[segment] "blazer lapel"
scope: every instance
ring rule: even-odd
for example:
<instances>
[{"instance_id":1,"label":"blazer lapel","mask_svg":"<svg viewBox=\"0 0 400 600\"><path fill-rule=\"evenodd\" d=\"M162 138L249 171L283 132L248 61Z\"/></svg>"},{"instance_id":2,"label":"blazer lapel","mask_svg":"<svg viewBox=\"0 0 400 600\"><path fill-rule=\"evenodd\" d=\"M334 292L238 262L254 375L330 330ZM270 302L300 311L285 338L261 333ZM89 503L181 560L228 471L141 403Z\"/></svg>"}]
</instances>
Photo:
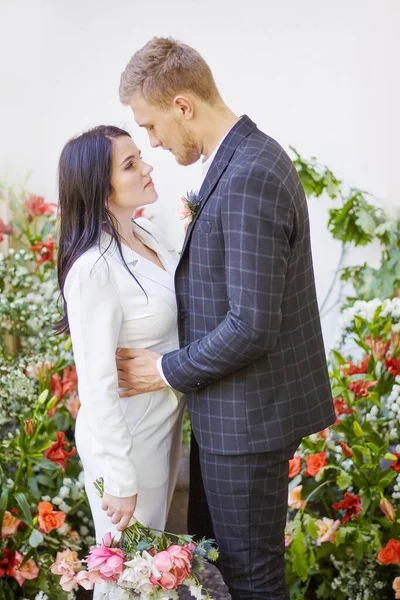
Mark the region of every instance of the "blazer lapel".
<instances>
[{"instance_id":1,"label":"blazer lapel","mask_svg":"<svg viewBox=\"0 0 400 600\"><path fill-rule=\"evenodd\" d=\"M179 262L181 262L183 256L189 242L194 225L219 180L226 169L232 157L240 143L245 138L256 129L256 124L248 117L244 115L236 123L229 132L221 145L207 173L199 192L199 197L201 198L201 202L195 215L187 230Z\"/></svg>"}]
</instances>

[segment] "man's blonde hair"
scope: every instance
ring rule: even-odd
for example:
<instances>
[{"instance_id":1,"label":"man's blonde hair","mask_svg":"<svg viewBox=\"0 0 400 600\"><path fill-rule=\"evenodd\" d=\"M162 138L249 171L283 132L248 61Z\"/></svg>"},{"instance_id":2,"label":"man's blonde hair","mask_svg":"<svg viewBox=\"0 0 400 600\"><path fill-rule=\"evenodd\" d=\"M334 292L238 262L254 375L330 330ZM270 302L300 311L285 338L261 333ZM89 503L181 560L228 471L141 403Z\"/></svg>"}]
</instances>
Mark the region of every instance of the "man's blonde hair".
<instances>
[{"instance_id":1,"label":"man's blonde hair","mask_svg":"<svg viewBox=\"0 0 400 600\"><path fill-rule=\"evenodd\" d=\"M220 98L219 93L209 66L196 50L187 45L170 38L160 38L154 37L141 49L136 52L132 57L121 76L119 93L122 104L129 105L134 95L138 93L150 104L163 108L168 108L173 98L178 94L186 92L191 92L203 100L212 105Z\"/></svg>"}]
</instances>

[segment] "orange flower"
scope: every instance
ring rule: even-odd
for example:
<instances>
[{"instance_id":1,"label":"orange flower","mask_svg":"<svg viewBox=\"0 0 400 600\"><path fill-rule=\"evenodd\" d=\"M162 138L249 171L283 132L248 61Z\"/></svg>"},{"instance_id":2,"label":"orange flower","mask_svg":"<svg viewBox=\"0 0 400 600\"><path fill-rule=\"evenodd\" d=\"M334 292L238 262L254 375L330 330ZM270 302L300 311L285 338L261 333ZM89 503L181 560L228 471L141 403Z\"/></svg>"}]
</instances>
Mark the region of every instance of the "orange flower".
<instances>
[{"instance_id":1,"label":"orange flower","mask_svg":"<svg viewBox=\"0 0 400 600\"><path fill-rule=\"evenodd\" d=\"M300 472L301 464L301 457L297 455L292 458L294 459L289 460L289 477L290 479L294 477Z\"/></svg>"},{"instance_id":2,"label":"orange flower","mask_svg":"<svg viewBox=\"0 0 400 600\"><path fill-rule=\"evenodd\" d=\"M369 395L369 389L377 384L377 381L370 381L368 382L363 380L360 380L352 382L349 385L349 389L354 393L356 397L368 397Z\"/></svg>"},{"instance_id":3,"label":"orange flower","mask_svg":"<svg viewBox=\"0 0 400 600\"><path fill-rule=\"evenodd\" d=\"M386 545L378 554L378 561L383 564L390 565L388 564L393 564L397 565L400 564L400 542L392 538Z\"/></svg>"},{"instance_id":4,"label":"orange flower","mask_svg":"<svg viewBox=\"0 0 400 600\"><path fill-rule=\"evenodd\" d=\"M347 443L342 440L340 442L340 446L342 450L344 456L348 459L352 457L354 453L352 449L349 447Z\"/></svg>"},{"instance_id":5,"label":"orange flower","mask_svg":"<svg viewBox=\"0 0 400 600\"><path fill-rule=\"evenodd\" d=\"M64 368L63 376L62 380L60 374L56 373L51 376L50 385L50 389L53 394L57 398L57 402L55 406L48 411L49 416L53 418L58 405L65 395L77 389L77 376L76 369L75 365Z\"/></svg>"},{"instance_id":6,"label":"orange flower","mask_svg":"<svg viewBox=\"0 0 400 600\"><path fill-rule=\"evenodd\" d=\"M27 561L21 566L21 564L24 560L24 556L20 553L16 551L11 567L7 572L8 575L15 578L20 586L22 586L25 580L31 580L36 579L39 573L39 569L35 562L32 558Z\"/></svg>"},{"instance_id":7,"label":"orange flower","mask_svg":"<svg viewBox=\"0 0 400 600\"><path fill-rule=\"evenodd\" d=\"M303 508L306 502L301 497L302 485L300 485L296 487L290 492L289 491L288 502L288 506L292 508L299 509L299 510Z\"/></svg>"},{"instance_id":8,"label":"orange flower","mask_svg":"<svg viewBox=\"0 0 400 600\"><path fill-rule=\"evenodd\" d=\"M396 512L393 506L388 499L383 497L380 502L380 507L383 513L387 518L389 521L394 522L396 519Z\"/></svg>"},{"instance_id":9,"label":"orange flower","mask_svg":"<svg viewBox=\"0 0 400 600\"><path fill-rule=\"evenodd\" d=\"M38 512L39 510L38 518L40 530L43 533L48 533L53 530L58 529L63 526L66 516L66 514L62 511L54 511L51 503L47 502L40 502L38 505Z\"/></svg>"},{"instance_id":10,"label":"orange flower","mask_svg":"<svg viewBox=\"0 0 400 600\"><path fill-rule=\"evenodd\" d=\"M342 367L342 371L343 375L349 375L349 376L357 374L364 374L368 373L368 368L369 358L370 358L368 354L366 354L360 366L358 366L353 363L349 361L346 361L346 365Z\"/></svg>"},{"instance_id":11,"label":"orange flower","mask_svg":"<svg viewBox=\"0 0 400 600\"><path fill-rule=\"evenodd\" d=\"M68 548L61 552L57 552L56 559L54 565L60 565L64 561L74 572L78 572L82 565L81 561L79 559L77 552Z\"/></svg>"},{"instance_id":12,"label":"orange flower","mask_svg":"<svg viewBox=\"0 0 400 600\"><path fill-rule=\"evenodd\" d=\"M57 432L57 441L52 444L44 453L44 456L49 460L56 463L60 464L63 472L65 472L66 466L66 458L73 456L76 452L76 448L73 446L70 451L64 450L64 447L68 445L68 442L64 442L65 432Z\"/></svg>"},{"instance_id":13,"label":"orange flower","mask_svg":"<svg viewBox=\"0 0 400 600\"><path fill-rule=\"evenodd\" d=\"M344 398L334 398L333 403L334 401L334 406L336 417L337 417L335 422L333 425L335 426L340 425L340 420L338 419L339 415L344 414L351 414L351 410L350 408L346 406Z\"/></svg>"},{"instance_id":14,"label":"orange flower","mask_svg":"<svg viewBox=\"0 0 400 600\"><path fill-rule=\"evenodd\" d=\"M327 518L328 517L323 517L323 519L317 520L316 519L315 524L318 528L318 533L317 546L320 546L322 543L327 542L334 543L335 533L338 528L340 524L340 521Z\"/></svg>"},{"instance_id":15,"label":"orange flower","mask_svg":"<svg viewBox=\"0 0 400 600\"><path fill-rule=\"evenodd\" d=\"M10 511L5 511L2 524L2 529L1 531L3 539L8 535L14 535L17 531L18 528L21 521L12 515Z\"/></svg>"},{"instance_id":16,"label":"orange flower","mask_svg":"<svg viewBox=\"0 0 400 600\"><path fill-rule=\"evenodd\" d=\"M35 429L34 423L32 419L29 419L24 421L24 430L27 436L31 437L34 433Z\"/></svg>"},{"instance_id":17,"label":"orange flower","mask_svg":"<svg viewBox=\"0 0 400 600\"><path fill-rule=\"evenodd\" d=\"M320 452L306 457L306 467L305 474L310 476L315 477L322 467L326 466L328 464L326 458L326 452Z\"/></svg>"}]
</instances>

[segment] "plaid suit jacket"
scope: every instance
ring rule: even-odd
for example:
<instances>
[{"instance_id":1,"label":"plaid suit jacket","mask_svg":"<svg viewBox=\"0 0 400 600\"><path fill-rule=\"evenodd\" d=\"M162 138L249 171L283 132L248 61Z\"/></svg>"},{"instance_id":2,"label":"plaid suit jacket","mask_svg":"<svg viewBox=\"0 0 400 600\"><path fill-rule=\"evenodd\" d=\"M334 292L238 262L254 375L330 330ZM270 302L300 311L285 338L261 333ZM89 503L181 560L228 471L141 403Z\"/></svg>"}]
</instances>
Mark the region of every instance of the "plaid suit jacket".
<instances>
[{"instance_id":1,"label":"plaid suit jacket","mask_svg":"<svg viewBox=\"0 0 400 600\"><path fill-rule=\"evenodd\" d=\"M231 129L218 151L200 190L202 202L188 230L175 278L178 309L180 349L164 355L162 362L164 374L172 387L185 393L194 433L203 451L218 454L238 454L278 450L305 436L331 425L335 421L315 288L306 199L297 173L290 159L277 142L260 131L248 117L244 116Z\"/></svg>"}]
</instances>

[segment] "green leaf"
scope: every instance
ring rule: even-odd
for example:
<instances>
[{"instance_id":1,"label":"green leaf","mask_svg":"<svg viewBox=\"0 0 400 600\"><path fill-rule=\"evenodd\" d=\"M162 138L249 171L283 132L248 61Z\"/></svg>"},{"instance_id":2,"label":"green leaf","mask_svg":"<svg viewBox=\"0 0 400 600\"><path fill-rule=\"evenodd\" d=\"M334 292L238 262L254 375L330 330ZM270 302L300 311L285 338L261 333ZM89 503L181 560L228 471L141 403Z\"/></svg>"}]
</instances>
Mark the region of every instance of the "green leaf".
<instances>
[{"instance_id":1,"label":"green leaf","mask_svg":"<svg viewBox=\"0 0 400 600\"><path fill-rule=\"evenodd\" d=\"M38 465L44 469L46 470L53 471L60 469L60 465L57 463L55 463L42 456L38 456L32 455L27 457L31 462Z\"/></svg>"},{"instance_id":2,"label":"green leaf","mask_svg":"<svg viewBox=\"0 0 400 600\"><path fill-rule=\"evenodd\" d=\"M32 526L33 524L33 520L30 506L28 501L24 493L18 493L16 494L15 495L15 499L21 509L24 519L21 519L27 524Z\"/></svg>"},{"instance_id":3,"label":"green leaf","mask_svg":"<svg viewBox=\"0 0 400 600\"><path fill-rule=\"evenodd\" d=\"M376 228L376 224L375 220L370 213L365 210L360 209L357 214L356 222L358 226L362 228L368 235L374 235Z\"/></svg>"},{"instance_id":4,"label":"green leaf","mask_svg":"<svg viewBox=\"0 0 400 600\"><path fill-rule=\"evenodd\" d=\"M293 522L293 532L291 537L292 543L291 541L292 563L293 569L303 582L307 579L309 572L309 566L307 561L306 540L303 532L301 519L296 517Z\"/></svg>"},{"instance_id":5,"label":"green leaf","mask_svg":"<svg viewBox=\"0 0 400 600\"><path fill-rule=\"evenodd\" d=\"M353 425L353 429L356 436L358 437L362 437L364 434L363 435L363 430L361 426L358 421L354 421Z\"/></svg>"},{"instance_id":6,"label":"green leaf","mask_svg":"<svg viewBox=\"0 0 400 600\"><path fill-rule=\"evenodd\" d=\"M31 533L28 541L32 548L36 548L37 546L43 542L44 538L43 534L38 530L37 529L33 529Z\"/></svg>"},{"instance_id":7,"label":"green leaf","mask_svg":"<svg viewBox=\"0 0 400 600\"><path fill-rule=\"evenodd\" d=\"M338 486L341 490L345 490L352 485L352 477L346 471L342 470L336 479L336 482Z\"/></svg>"},{"instance_id":8,"label":"green leaf","mask_svg":"<svg viewBox=\"0 0 400 600\"><path fill-rule=\"evenodd\" d=\"M4 514L7 509L8 501L9 491L7 487L3 481L0 497L0 530L1 532L2 521L3 523Z\"/></svg>"},{"instance_id":9,"label":"green leaf","mask_svg":"<svg viewBox=\"0 0 400 600\"><path fill-rule=\"evenodd\" d=\"M397 460L397 456L391 453L388 453L384 455L384 459L392 461Z\"/></svg>"}]
</instances>

